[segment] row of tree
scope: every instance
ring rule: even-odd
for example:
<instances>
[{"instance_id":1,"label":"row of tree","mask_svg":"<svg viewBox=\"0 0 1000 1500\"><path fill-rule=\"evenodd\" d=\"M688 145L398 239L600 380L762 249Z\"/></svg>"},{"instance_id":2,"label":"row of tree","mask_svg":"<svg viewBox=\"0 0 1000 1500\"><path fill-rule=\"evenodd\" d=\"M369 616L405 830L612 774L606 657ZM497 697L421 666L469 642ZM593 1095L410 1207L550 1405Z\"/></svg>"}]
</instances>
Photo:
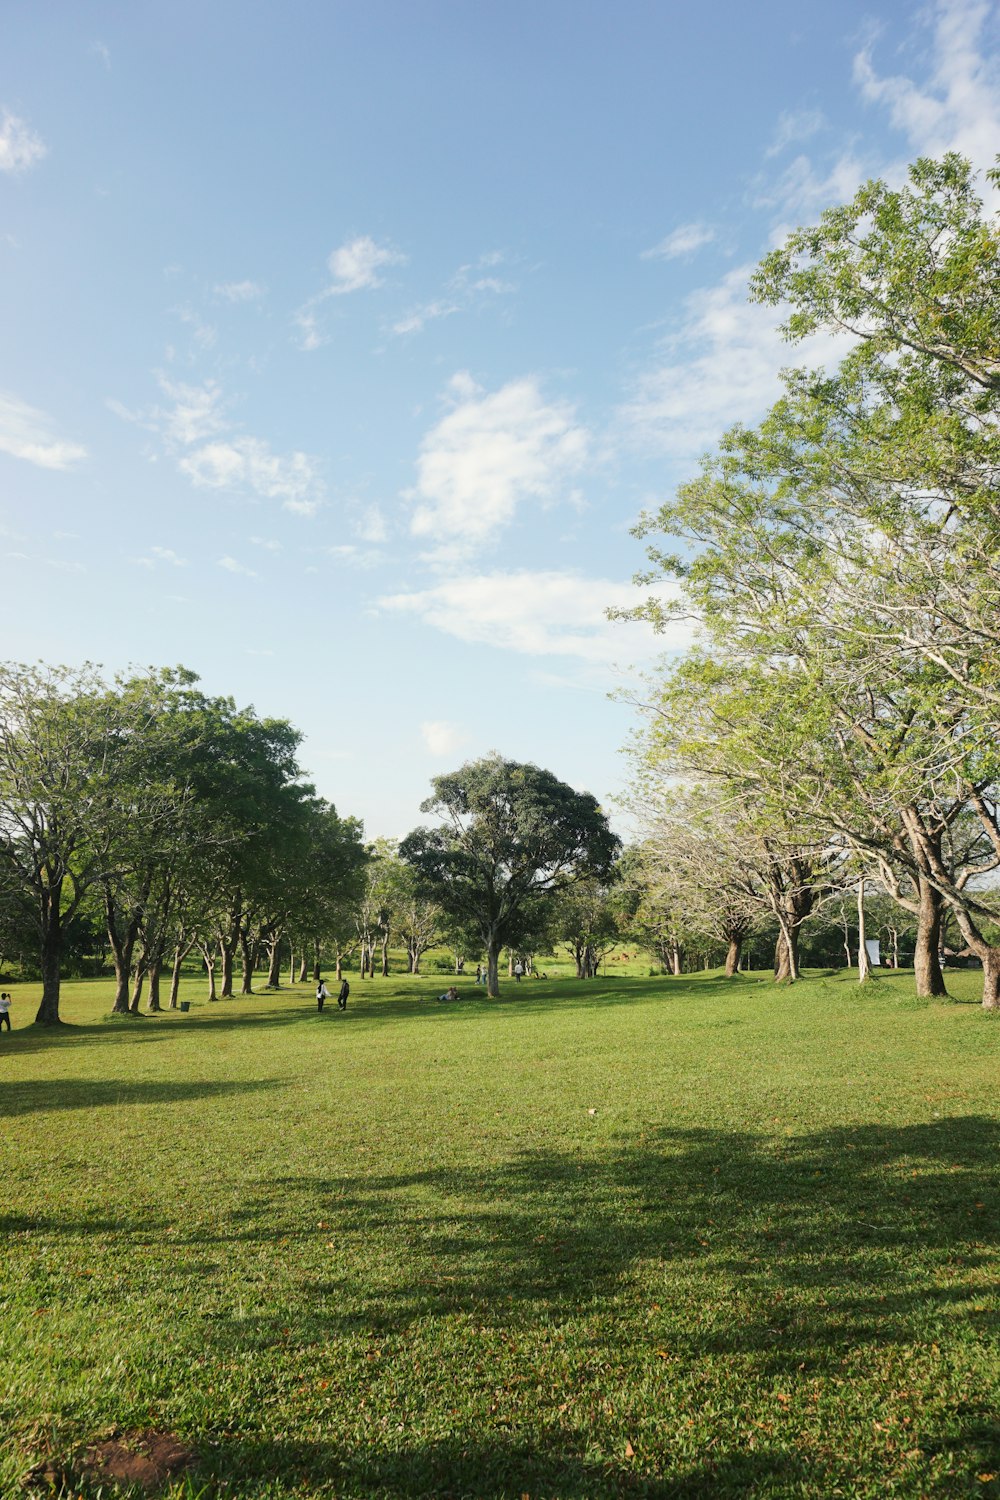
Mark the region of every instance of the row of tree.
<instances>
[{"instance_id":1,"label":"row of tree","mask_svg":"<svg viewBox=\"0 0 1000 1500\"><path fill-rule=\"evenodd\" d=\"M1000 932L995 871L1000 870L1000 431L1000 236L996 214L986 212L968 163L954 155L915 163L903 188L872 182L765 258L752 281L752 296L788 311L784 331L791 341L828 333L846 350L838 365L784 372L782 394L759 426L730 428L695 478L641 523L637 533L651 539L646 584L671 579L674 598L653 597L637 612L660 626L679 614L697 621L697 646L650 684L637 750L640 794L664 908L699 900L734 963L751 924L764 912L778 925L777 974L797 978L801 926L833 888L857 887L863 940L865 884L874 881L915 919L915 979L921 996L946 992L939 961L943 916L950 912L966 951L983 963L985 1007L1000 1007Z\"/></svg>"},{"instance_id":2,"label":"row of tree","mask_svg":"<svg viewBox=\"0 0 1000 1500\"><path fill-rule=\"evenodd\" d=\"M196 676L180 668L106 681L93 669L5 666L0 671L0 943L9 953L29 927L35 939L43 984L37 1021L58 1024L61 970L68 934L80 913L100 914L116 972L114 1011L136 1011L144 983L150 1009L160 1008L160 979L165 967L171 972L170 1004L175 1004L181 964L193 949L202 954L213 993L232 994L235 968L241 967L244 991L263 955L274 983L283 943L305 955L349 922L363 879L366 855L359 821L342 817L303 780L295 757L300 735L285 720L263 719L227 698L210 698L198 689Z\"/></svg>"}]
</instances>

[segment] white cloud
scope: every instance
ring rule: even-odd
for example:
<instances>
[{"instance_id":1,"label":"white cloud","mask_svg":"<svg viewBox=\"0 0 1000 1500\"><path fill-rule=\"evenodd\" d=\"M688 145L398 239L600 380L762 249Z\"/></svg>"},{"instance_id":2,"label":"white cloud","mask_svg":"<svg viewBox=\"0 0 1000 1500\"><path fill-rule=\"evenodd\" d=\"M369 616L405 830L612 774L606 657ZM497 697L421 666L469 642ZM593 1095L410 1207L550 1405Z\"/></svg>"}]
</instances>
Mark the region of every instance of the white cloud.
<instances>
[{"instance_id":1,"label":"white cloud","mask_svg":"<svg viewBox=\"0 0 1000 1500\"><path fill-rule=\"evenodd\" d=\"M423 721L420 726L420 732L427 750L434 756L445 756L456 752L467 742L468 734L458 725L449 721Z\"/></svg>"},{"instance_id":2,"label":"white cloud","mask_svg":"<svg viewBox=\"0 0 1000 1500\"><path fill-rule=\"evenodd\" d=\"M296 452L283 456L274 454L264 441L248 436L236 436L232 438L207 443L179 461L179 468L198 487L249 491L261 497L281 500L284 508L301 515L314 515L321 502L321 485L314 460L304 453Z\"/></svg>"},{"instance_id":3,"label":"white cloud","mask_svg":"<svg viewBox=\"0 0 1000 1500\"><path fill-rule=\"evenodd\" d=\"M111 71L111 55L108 47L103 41L94 41L89 48L91 54L99 58L107 71Z\"/></svg>"},{"instance_id":4,"label":"white cloud","mask_svg":"<svg viewBox=\"0 0 1000 1500\"><path fill-rule=\"evenodd\" d=\"M298 346L303 352L311 352L328 342L328 338L320 332L316 314L307 308L298 310L294 315L293 320L300 334Z\"/></svg>"},{"instance_id":5,"label":"white cloud","mask_svg":"<svg viewBox=\"0 0 1000 1500\"><path fill-rule=\"evenodd\" d=\"M327 294L337 295L376 288L382 284L378 273L383 267L405 263L405 257L390 246L377 244L370 236L361 236L349 241L332 252L328 258L328 266L333 280Z\"/></svg>"},{"instance_id":6,"label":"white cloud","mask_svg":"<svg viewBox=\"0 0 1000 1500\"><path fill-rule=\"evenodd\" d=\"M70 469L87 457L87 449L82 445L55 436L51 419L44 412L32 407L12 394L0 391L0 450L44 469L63 470Z\"/></svg>"},{"instance_id":7,"label":"white cloud","mask_svg":"<svg viewBox=\"0 0 1000 1500\"><path fill-rule=\"evenodd\" d=\"M47 154L47 147L38 135L21 119L5 109L0 124L0 171L15 173L27 170L33 166Z\"/></svg>"},{"instance_id":8,"label":"white cloud","mask_svg":"<svg viewBox=\"0 0 1000 1500\"><path fill-rule=\"evenodd\" d=\"M278 552L283 550L281 543L274 539L267 539L256 536L249 536L248 541L254 545L271 552Z\"/></svg>"},{"instance_id":9,"label":"white cloud","mask_svg":"<svg viewBox=\"0 0 1000 1500\"><path fill-rule=\"evenodd\" d=\"M820 335L797 345L793 356L776 325L779 320L772 308L747 303L747 285L751 268L745 265L732 271L715 286L697 291L686 299L681 326L661 344L661 359L638 377L631 399L621 413L627 428L644 444L679 461L690 461L711 446L733 422L754 420L779 393L778 372L792 362L814 366L843 355L849 342Z\"/></svg>"},{"instance_id":10,"label":"white cloud","mask_svg":"<svg viewBox=\"0 0 1000 1500\"><path fill-rule=\"evenodd\" d=\"M219 567L233 574L253 578L258 576L254 570L241 563L232 557L227 555L218 560Z\"/></svg>"},{"instance_id":11,"label":"white cloud","mask_svg":"<svg viewBox=\"0 0 1000 1500\"><path fill-rule=\"evenodd\" d=\"M182 557L171 549L157 546L150 547L150 552L156 560L178 567L188 567L188 560Z\"/></svg>"},{"instance_id":12,"label":"white cloud","mask_svg":"<svg viewBox=\"0 0 1000 1500\"><path fill-rule=\"evenodd\" d=\"M169 444L184 447L203 441L223 431L228 424L224 414L226 405L222 390L215 381L209 380L198 386L172 381L161 375L159 381L160 388L173 404L170 408L154 408L147 419L161 431ZM120 415L125 410L116 405Z\"/></svg>"},{"instance_id":13,"label":"white cloud","mask_svg":"<svg viewBox=\"0 0 1000 1500\"><path fill-rule=\"evenodd\" d=\"M327 554L337 562L348 563L354 568L358 569L369 570L379 566L384 558L384 554L376 548L360 548L352 544L339 544L326 547Z\"/></svg>"},{"instance_id":14,"label":"white cloud","mask_svg":"<svg viewBox=\"0 0 1000 1500\"><path fill-rule=\"evenodd\" d=\"M380 508L377 504L372 504L354 524L354 532L363 541L376 545L383 543L387 540L388 530L386 522Z\"/></svg>"},{"instance_id":15,"label":"white cloud","mask_svg":"<svg viewBox=\"0 0 1000 1500\"><path fill-rule=\"evenodd\" d=\"M216 295L232 303L237 303L257 301L263 297L267 289L263 284L248 280L216 284L213 290Z\"/></svg>"},{"instance_id":16,"label":"white cloud","mask_svg":"<svg viewBox=\"0 0 1000 1500\"><path fill-rule=\"evenodd\" d=\"M466 554L486 544L501 528L512 521L519 505L525 498L552 499L567 476L580 466L588 449L588 432L576 423L574 408L566 401L545 402L535 376L513 380L491 395L477 387L467 372L459 372L449 385L454 408L425 436L419 456L417 482L408 497L415 502L410 531L437 544L439 556Z\"/></svg>"},{"instance_id":17,"label":"white cloud","mask_svg":"<svg viewBox=\"0 0 1000 1500\"><path fill-rule=\"evenodd\" d=\"M934 65L930 77L922 86L904 75L880 77L875 70L870 46L855 58L854 74L863 96L869 102L887 107L893 125L905 135L913 153L937 156L952 149L969 158L978 170L994 165L1000 146L1000 64L996 55L983 50L983 30L994 9L986 0L938 0L932 11L934 22Z\"/></svg>"},{"instance_id":18,"label":"white cloud","mask_svg":"<svg viewBox=\"0 0 1000 1500\"><path fill-rule=\"evenodd\" d=\"M505 255L499 251L486 253L475 262L462 265L447 282L444 295L415 306L389 325L389 331L398 337L420 333L431 322L475 309L491 299L515 292L516 284L502 280L496 276L480 274L485 270L491 270L505 261Z\"/></svg>"},{"instance_id":19,"label":"white cloud","mask_svg":"<svg viewBox=\"0 0 1000 1500\"><path fill-rule=\"evenodd\" d=\"M655 246L641 253L641 259L672 259L691 255L697 250L715 239L715 230L703 223L690 223L679 227Z\"/></svg>"},{"instance_id":20,"label":"white cloud","mask_svg":"<svg viewBox=\"0 0 1000 1500\"><path fill-rule=\"evenodd\" d=\"M414 615L433 627L469 643L489 645L533 656L558 655L574 657L605 666L623 659L648 658L668 649L681 649L691 643L692 628L689 622L677 622L659 637L644 623L612 623L604 616L608 607L633 608L645 595L632 584L601 578L584 578L572 573L523 571L459 576L424 590L383 596L377 601L380 608ZM662 585L656 592L667 598L673 590Z\"/></svg>"},{"instance_id":21,"label":"white cloud","mask_svg":"<svg viewBox=\"0 0 1000 1500\"><path fill-rule=\"evenodd\" d=\"M772 142L765 154L769 158L779 154L790 145L805 141L824 128L826 121L822 111L815 109L785 112L780 115Z\"/></svg>"},{"instance_id":22,"label":"white cloud","mask_svg":"<svg viewBox=\"0 0 1000 1500\"><path fill-rule=\"evenodd\" d=\"M428 322L453 315L461 310L460 305L452 301L434 300L414 308L391 325L391 333L400 336L421 332Z\"/></svg>"}]
</instances>

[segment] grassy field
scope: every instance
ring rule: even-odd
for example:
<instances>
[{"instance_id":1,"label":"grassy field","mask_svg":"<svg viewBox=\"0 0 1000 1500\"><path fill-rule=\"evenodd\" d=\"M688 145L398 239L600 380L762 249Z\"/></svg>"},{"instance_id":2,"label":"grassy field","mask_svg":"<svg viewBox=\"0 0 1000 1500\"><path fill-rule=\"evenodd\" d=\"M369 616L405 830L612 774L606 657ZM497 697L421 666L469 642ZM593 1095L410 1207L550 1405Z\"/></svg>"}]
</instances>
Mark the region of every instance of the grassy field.
<instances>
[{"instance_id":1,"label":"grassy field","mask_svg":"<svg viewBox=\"0 0 1000 1500\"><path fill-rule=\"evenodd\" d=\"M209 1006L192 980L190 1014L109 1022L109 985L67 985L65 1035L35 1032L32 986L15 987L16 1032L0 1037L2 1279L0 1286L0 1495L32 1493L118 1494L114 1484L82 1457L88 1444L146 1429L175 1434L195 1452L194 1467L166 1487L173 1496L291 1497L944 1496L1000 1496L1000 1350L997 1283L1000 1025L975 1006L979 975L951 976L958 1004L917 1003L902 973L861 992L849 975L817 976L787 992L755 976L509 983L492 1003L467 979L454 1006L435 1002L443 977L354 982L349 1011L317 1016L308 986Z\"/></svg>"}]
</instances>

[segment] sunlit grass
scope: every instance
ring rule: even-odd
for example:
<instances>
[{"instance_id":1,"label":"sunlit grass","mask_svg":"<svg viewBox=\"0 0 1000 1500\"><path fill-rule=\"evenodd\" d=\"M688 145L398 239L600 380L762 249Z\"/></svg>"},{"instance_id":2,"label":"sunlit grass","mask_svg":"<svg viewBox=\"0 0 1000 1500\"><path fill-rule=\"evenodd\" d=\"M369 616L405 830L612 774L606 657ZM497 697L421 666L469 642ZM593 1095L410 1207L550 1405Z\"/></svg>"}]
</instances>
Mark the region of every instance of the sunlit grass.
<instances>
[{"instance_id":1,"label":"sunlit grass","mask_svg":"<svg viewBox=\"0 0 1000 1500\"><path fill-rule=\"evenodd\" d=\"M1 1037L3 1275L0 1285L0 1494L17 1494L25 1471L49 1455L72 1477L75 1452L110 1428L172 1430L195 1445L200 1467L174 1493L262 1496L1000 1495L997 1245L999 1025L973 1004L916 1003L908 975L886 975L864 992L845 974L814 978L787 992L755 977L523 982L492 1003L465 977L458 1005L437 1004L443 976L353 982L349 1012L316 1015L311 986L210 1005L191 979L191 1014L107 1022L108 984L66 986L64 1036L21 1030ZM957 998L975 999L978 975L951 976ZM17 1024L34 1014L28 986L14 990ZM98 1480L76 1480L68 1493L96 1493Z\"/></svg>"}]
</instances>

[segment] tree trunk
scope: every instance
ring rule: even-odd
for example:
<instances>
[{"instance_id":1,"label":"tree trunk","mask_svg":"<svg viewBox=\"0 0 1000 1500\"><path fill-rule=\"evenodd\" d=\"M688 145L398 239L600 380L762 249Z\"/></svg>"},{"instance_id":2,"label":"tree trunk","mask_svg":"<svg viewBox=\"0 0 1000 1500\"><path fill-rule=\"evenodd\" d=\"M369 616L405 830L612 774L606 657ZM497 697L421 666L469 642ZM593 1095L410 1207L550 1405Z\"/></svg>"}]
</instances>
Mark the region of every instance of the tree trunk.
<instances>
[{"instance_id":1,"label":"tree trunk","mask_svg":"<svg viewBox=\"0 0 1000 1500\"><path fill-rule=\"evenodd\" d=\"M946 997L948 993L940 962L941 929L942 923L942 897L936 888L921 875L918 879L919 901L918 920L914 959L916 995L922 998Z\"/></svg>"},{"instance_id":2,"label":"tree trunk","mask_svg":"<svg viewBox=\"0 0 1000 1500\"><path fill-rule=\"evenodd\" d=\"M982 1006L988 1010L1000 1010L1000 947L991 947L983 958L983 991Z\"/></svg>"},{"instance_id":3,"label":"tree trunk","mask_svg":"<svg viewBox=\"0 0 1000 1500\"><path fill-rule=\"evenodd\" d=\"M381 954L381 977L389 977L388 945L389 939L387 932L380 940Z\"/></svg>"},{"instance_id":4,"label":"tree trunk","mask_svg":"<svg viewBox=\"0 0 1000 1500\"><path fill-rule=\"evenodd\" d=\"M138 1015L143 990L146 971L144 962L141 958L134 968L132 992L128 1008L130 1015Z\"/></svg>"},{"instance_id":5,"label":"tree trunk","mask_svg":"<svg viewBox=\"0 0 1000 1500\"><path fill-rule=\"evenodd\" d=\"M220 937L219 944L219 952L222 963L221 983L219 998L233 998L233 966L234 951L232 946Z\"/></svg>"},{"instance_id":6,"label":"tree trunk","mask_svg":"<svg viewBox=\"0 0 1000 1500\"><path fill-rule=\"evenodd\" d=\"M241 995L249 995L253 993L252 982L254 966L249 939L245 932L241 930L239 941L241 960Z\"/></svg>"},{"instance_id":7,"label":"tree trunk","mask_svg":"<svg viewBox=\"0 0 1000 1500\"><path fill-rule=\"evenodd\" d=\"M307 957L303 954L300 961L298 975L298 982L303 983L307 981L309 976Z\"/></svg>"},{"instance_id":8,"label":"tree trunk","mask_svg":"<svg viewBox=\"0 0 1000 1500\"><path fill-rule=\"evenodd\" d=\"M150 965L148 972L149 982L149 992L147 1002L147 1012L154 1013L161 1011L160 994L160 964L157 960Z\"/></svg>"},{"instance_id":9,"label":"tree trunk","mask_svg":"<svg viewBox=\"0 0 1000 1500\"><path fill-rule=\"evenodd\" d=\"M499 949L497 944L491 939L487 945L487 998L499 998L498 968Z\"/></svg>"},{"instance_id":10,"label":"tree trunk","mask_svg":"<svg viewBox=\"0 0 1000 1500\"><path fill-rule=\"evenodd\" d=\"M671 967L673 975L676 977L680 976L682 972L681 953L680 946L675 942L671 942Z\"/></svg>"},{"instance_id":11,"label":"tree trunk","mask_svg":"<svg viewBox=\"0 0 1000 1500\"><path fill-rule=\"evenodd\" d=\"M798 940L798 927L788 925L783 922L776 947L774 979L776 983L795 983L799 977Z\"/></svg>"},{"instance_id":12,"label":"tree trunk","mask_svg":"<svg viewBox=\"0 0 1000 1500\"><path fill-rule=\"evenodd\" d=\"M727 978L733 978L738 971L741 956L742 940L738 937L729 937L725 966L725 973Z\"/></svg>"},{"instance_id":13,"label":"tree trunk","mask_svg":"<svg viewBox=\"0 0 1000 1500\"><path fill-rule=\"evenodd\" d=\"M176 1009L178 1005L179 985L183 959L190 950L190 944L186 950L180 943L175 949L172 967L169 1000L169 1009Z\"/></svg>"},{"instance_id":14,"label":"tree trunk","mask_svg":"<svg viewBox=\"0 0 1000 1500\"><path fill-rule=\"evenodd\" d=\"M864 902L866 883L863 877L858 884L857 904L858 920L858 974L859 984L864 984L872 978L872 968L866 941L866 922Z\"/></svg>"},{"instance_id":15,"label":"tree trunk","mask_svg":"<svg viewBox=\"0 0 1000 1500\"><path fill-rule=\"evenodd\" d=\"M211 1002L217 1001L216 980L215 976L216 960L214 948L206 944L202 946L202 951L207 973L209 990L207 999Z\"/></svg>"},{"instance_id":16,"label":"tree trunk","mask_svg":"<svg viewBox=\"0 0 1000 1500\"><path fill-rule=\"evenodd\" d=\"M268 947L269 966L268 971L267 986L270 990L280 988L281 965L280 960L281 938L280 934L269 940Z\"/></svg>"},{"instance_id":17,"label":"tree trunk","mask_svg":"<svg viewBox=\"0 0 1000 1500\"><path fill-rule=\"evenodd\" d=\"M48 1025L62 1024L59 1012L61 952L62 945L61 928L61 881L49 887L44 898L41 952L42 998L35 1019L35 1024Z\"/></svg>"},{"instance_id":18,"label":"tree trunk","mask_svg":"<svg viewBox=\"0 0 1000 1500\"><path fill-rule=\"evenodd\" d=\"M343 976L342 969L342 956L339 950L338 950L336 958L336 978L339 984L342 980Z\"/></svg>"},{"instance_id":19,"label":"tree trunk","mask_svg":"<svg viewBox=\"0 0 1000 1500\"><path fill-rule=\"evenodd\" d=\"M294 948L290 941L290 952L289 983L294 984L296 980L296 964Z\"/></svg>"},{"instance_id":20,"label":"tree trunk","mask_svg":"<svg viewBox=\"0 0 1000 1500\"><path fill-rule=\"evenodd\" d=\"M313 970L313 981L318 985L321 978L321 945L319 939L314 939Z\"/></svg>"}]
</instances>

